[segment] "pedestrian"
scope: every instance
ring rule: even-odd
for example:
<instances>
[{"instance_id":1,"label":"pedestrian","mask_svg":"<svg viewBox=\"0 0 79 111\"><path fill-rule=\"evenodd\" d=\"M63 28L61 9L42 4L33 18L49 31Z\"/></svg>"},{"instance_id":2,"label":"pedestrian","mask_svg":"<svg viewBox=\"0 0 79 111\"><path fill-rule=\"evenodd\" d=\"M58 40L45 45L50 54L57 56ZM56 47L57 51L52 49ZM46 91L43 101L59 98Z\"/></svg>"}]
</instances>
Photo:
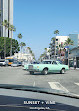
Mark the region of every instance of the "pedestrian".
<instances>
[{"instance_id":1,"label":"pedestrian","mask_svg":"<svg viewBox=\"0 0 79 111\"><path fill-rule=\"evenodd\" d=\"M76 68L76 61L74 61L74 71Z\"/></svg>"}]
</instances>

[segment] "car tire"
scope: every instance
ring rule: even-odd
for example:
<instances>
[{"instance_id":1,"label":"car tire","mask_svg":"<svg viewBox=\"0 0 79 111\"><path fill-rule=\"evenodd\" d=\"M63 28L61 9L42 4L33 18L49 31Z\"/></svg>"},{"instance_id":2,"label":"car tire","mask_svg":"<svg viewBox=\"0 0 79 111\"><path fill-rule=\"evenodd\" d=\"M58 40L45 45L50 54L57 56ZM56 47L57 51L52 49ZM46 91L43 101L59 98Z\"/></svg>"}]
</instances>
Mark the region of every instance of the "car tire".
<instances>
[{"instance_id":1,"label":"car tire","mask_svg":"<svg viewBox=\"0 0 79 111\"><path fill-rule=\"evenodd\" d=\"M30 71L30 74L34 74L34 72L32 71Z\"/></svg>"},{"instance_id":2,"label":"car tire","mask_svg":"<svg viewBox=\"0 0 79 111\"><path fill-rule=\"evenodd\" d=\"M47 75L48 73L48 69L44 69L43 72L43 74Z\"/></svg>"},{"instance_id":3,"label":"car tire","mask_svg":"<svg viewBox=\"0 0 79 111\"><path fill-rule=\"evenodd\" d=\"M65 69L64 68L59 72L62 74L66 73L65 72Z\"/></svg>"}]
</instances>

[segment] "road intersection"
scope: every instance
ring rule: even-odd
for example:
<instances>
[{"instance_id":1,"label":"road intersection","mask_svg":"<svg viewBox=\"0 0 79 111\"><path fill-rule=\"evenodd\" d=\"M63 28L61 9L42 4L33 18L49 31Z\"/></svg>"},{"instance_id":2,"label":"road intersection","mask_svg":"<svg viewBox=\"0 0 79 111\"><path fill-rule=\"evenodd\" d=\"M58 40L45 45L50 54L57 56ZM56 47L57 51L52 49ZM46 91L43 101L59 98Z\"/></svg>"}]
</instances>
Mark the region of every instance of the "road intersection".
<instances>
[{"instance_id":1,"label":"road intersection","mask_svg":"<svg viewBox=\"0 0 79 111\"><path fill-rule=\"evenodd\" d=\"M40 73L30 74L27 71L23 70L23 67L0 67L0 84L15 84L22 85L31 86L36 87L34 86L39 87L52 89L61 90L67 92L73 93L79 95L79 70L73 70L73 69L68 71L64 74L58 74L60 73L55 74L54 72L54 74L50 74L44 75Z\"/></svg>"}]
</instances>

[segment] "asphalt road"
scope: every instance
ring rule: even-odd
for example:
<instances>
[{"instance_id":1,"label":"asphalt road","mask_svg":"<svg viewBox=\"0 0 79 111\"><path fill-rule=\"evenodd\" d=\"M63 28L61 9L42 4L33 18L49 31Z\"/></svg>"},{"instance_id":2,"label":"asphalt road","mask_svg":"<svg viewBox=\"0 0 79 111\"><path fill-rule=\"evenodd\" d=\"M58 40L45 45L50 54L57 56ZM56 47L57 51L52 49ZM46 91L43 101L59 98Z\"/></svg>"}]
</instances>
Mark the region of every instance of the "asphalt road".
<instances>
[{"instance_id":1,"label":"asphalt road","mask_svg":"<svg viewBox=\"0 0 79 111\"><path fill-rule=\"evenodd\" d=\"M79 70L77 69L78 70L73 70L73 69L68 71L64 74L55 73L46 75L44 75L40 73L36 73L32 75L28 72L24 70L23 71L23 67L0 67L0 84L16 84L20 85L35 86L39 87L50 88L60 90L61 90L72 93L79 95Z\"/></svg>"}]
</instances>

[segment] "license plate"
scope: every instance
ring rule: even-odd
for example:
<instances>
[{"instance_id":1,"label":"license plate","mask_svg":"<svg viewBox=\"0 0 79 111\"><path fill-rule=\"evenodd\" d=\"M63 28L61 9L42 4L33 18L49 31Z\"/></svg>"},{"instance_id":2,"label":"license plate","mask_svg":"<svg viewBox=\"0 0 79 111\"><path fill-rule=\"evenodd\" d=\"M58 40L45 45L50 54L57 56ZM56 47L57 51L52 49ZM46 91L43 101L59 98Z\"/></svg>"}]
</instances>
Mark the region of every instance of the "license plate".
<instances>
[{"instance_id":1,"label":"license plate","mask_svg":"<svg viewBox=\"0 0 79 111\"><path fill-rule=\"evenodd\" d=\"M33 69L33 65L29 65L28 68L29 69Z\"/></svg>"}]
</instances>

